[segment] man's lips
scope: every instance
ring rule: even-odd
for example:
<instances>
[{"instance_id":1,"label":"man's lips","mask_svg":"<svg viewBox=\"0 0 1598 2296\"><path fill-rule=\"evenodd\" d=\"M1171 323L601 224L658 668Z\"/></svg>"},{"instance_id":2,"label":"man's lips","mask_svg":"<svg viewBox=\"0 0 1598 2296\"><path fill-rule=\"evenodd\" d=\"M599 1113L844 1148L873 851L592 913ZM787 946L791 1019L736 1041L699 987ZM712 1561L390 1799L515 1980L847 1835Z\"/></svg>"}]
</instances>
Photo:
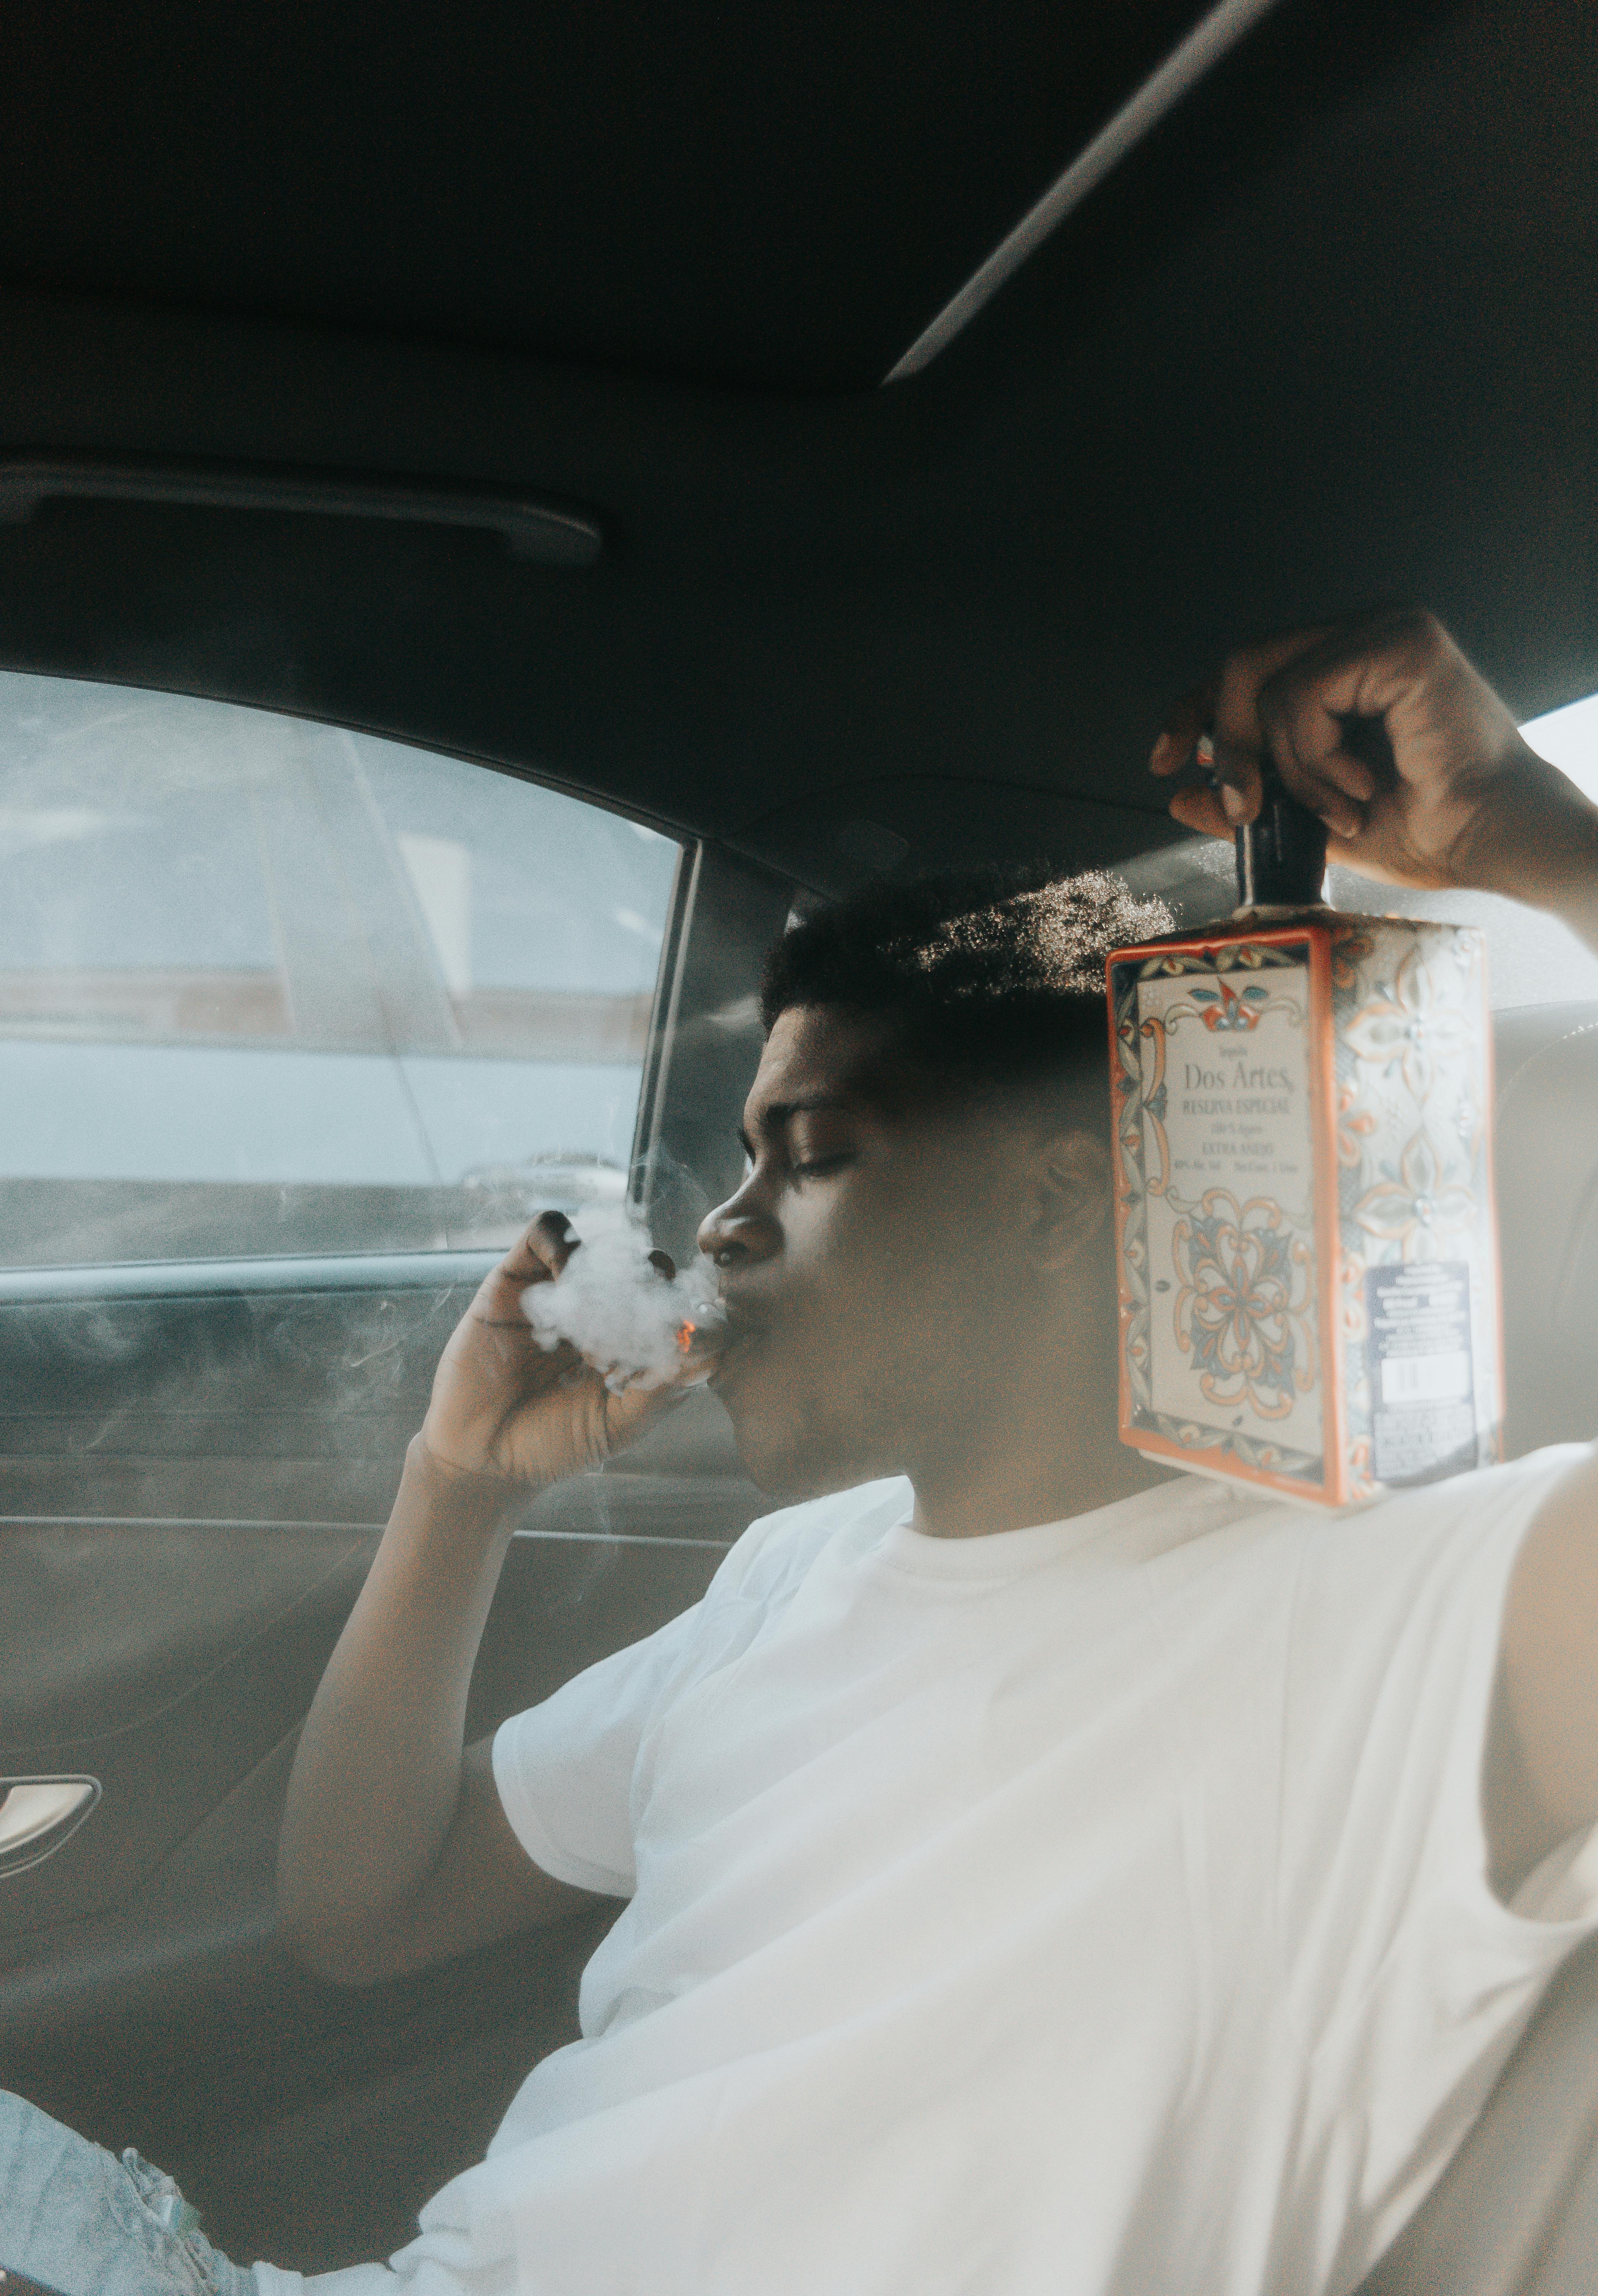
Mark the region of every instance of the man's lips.
<instances>
[{"instance_id":1,"label":"man's lips","mask_svg":"<svg viewBox=\"0 0 1598 2296\"><path fill-rule=\"evenodd\" d=\"M735 1371L766 1335L767 1327L763 1320L754 1316L733 1302L724 1300L722 1303L726 1317L726 1333L708 1382L713 1390L721 1386L730 1374Z\"/></svg>"},{"instance_id":2,"label":"man's lips","mask_svg":"<svg viewBox=\"0 0 1598 2296\"><path fill-rule=\"evenodd\" d=\"M723 1292L717 1295L717 1303L725 1319L730 1333L735 1337L752 1336L766 1331L772 1319L770 1311L744 1298Z\"/></svg>"}]
</instances>

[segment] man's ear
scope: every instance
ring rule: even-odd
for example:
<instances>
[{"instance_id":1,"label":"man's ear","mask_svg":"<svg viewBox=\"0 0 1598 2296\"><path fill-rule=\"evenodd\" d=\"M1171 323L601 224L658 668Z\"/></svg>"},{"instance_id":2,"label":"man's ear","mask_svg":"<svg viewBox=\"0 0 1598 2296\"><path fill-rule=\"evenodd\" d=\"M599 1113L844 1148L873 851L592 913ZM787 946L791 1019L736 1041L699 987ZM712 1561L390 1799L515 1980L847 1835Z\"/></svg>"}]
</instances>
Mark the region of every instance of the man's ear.
<instances>
[{"instance_id":1,"label":"man's ear","mask_svg":"<svg viewBox=\"0 0 1598 2296\"><path fill-rule=\"evenodd\" d=\"M1105 1232L1110 1213L1111 1179L1109 1153L1104 1143L1092 1133L1074 1129L1049 1136L1039 1144L1036 1218L1028 1256L1039 1268L1061 1268L1071 1263Z\"/></svg>"}]
</instances>

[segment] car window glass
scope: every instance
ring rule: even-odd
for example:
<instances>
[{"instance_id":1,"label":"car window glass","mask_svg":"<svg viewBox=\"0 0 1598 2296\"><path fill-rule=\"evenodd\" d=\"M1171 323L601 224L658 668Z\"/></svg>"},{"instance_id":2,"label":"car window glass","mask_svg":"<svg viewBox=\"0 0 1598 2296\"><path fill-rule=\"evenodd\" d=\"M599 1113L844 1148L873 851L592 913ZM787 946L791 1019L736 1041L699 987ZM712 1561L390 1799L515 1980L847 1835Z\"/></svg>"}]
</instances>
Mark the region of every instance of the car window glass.
<instances>
[{"instance_id":1,"label":"car window glass","mask_svg":"<svg viewBox=\"0 0 1598 2296\"><path fill-rule=\"evenodd\" d=\"M1341 910L1404 914L1480 926L1487 937L1489 986L1494 1009L1503 1010L1598 998L1598 959L1558 920L1500 897L1468 891L1412 890L1378 884L1350 871L1333 868L1328 874L1328 897ZM1216 839L1186 839L1117 866L1138 891L1158 891L1171 904L1182 926L1198 924L1226 914L1237 899L1231 848ZM1598 699L1597 695L1527 723L1521 730L1528 742L1598 802Z\"/></svg>"},{"instance_id":2,"label":"car window glass","mask_svg":"<svg viewBox=\"0 0 1598 2296\"><path fill-rule=\"evenodd\" d=\"M640 824L488 768L321 725L215 701L18 674L0 676L0 1266L453 1247L506 1241L532 1207L623 1193L677 845Z\"/></svg>"},{"instance_id":3,"label":"car window glass","mask_svg":"<svg viewBox=\"0 0 1598 2296\"><path fill-rule=\"evenodd\" d=\"M1588 797L1598 802L1598 693L1594 694L1523 724L1520 731L1529 745L1572 779Z\"/></svg>"}]
</instances>

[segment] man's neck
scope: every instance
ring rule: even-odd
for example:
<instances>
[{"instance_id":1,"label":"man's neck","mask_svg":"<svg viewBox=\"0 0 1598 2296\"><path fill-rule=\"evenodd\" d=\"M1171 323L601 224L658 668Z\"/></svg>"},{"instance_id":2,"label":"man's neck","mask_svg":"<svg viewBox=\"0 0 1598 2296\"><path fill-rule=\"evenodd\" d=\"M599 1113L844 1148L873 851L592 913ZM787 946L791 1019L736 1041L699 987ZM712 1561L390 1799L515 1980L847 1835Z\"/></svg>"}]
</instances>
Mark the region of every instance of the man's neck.
<instances>
[{"instance_id":1,"label":"man's neck","mask_svg":"<svg viewBox=\"0 0 1598 2296\"><path fill-rule=\"evenodd\" d=\"M920 1464L911 1475L916 1496L912 1527L928 1537L969 1538L1071 1518L1170 1480L1170 1475L1119 1442L1116 1431L1116 1397L1095 1382L1088 1393L1057 1390L1050 1409L1007 1414L1002 1434L946 1451Z\"/></svg>"}]
</instances>

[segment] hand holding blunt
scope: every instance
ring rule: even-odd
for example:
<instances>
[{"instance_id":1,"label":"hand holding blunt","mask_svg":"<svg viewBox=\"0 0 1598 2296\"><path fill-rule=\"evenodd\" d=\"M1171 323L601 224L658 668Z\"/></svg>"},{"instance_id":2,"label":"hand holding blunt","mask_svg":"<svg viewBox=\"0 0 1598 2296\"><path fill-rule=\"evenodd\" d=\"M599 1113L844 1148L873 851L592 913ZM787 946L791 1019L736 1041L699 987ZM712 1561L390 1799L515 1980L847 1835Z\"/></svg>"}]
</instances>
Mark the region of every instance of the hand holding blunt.
<instances>
[{"instance_id":1,"label":"hand holding blunt","mask_svg":"<svg viewBox=\"0 0 1598 2296\"><path fill-rule=\"evenodd\" d=\"M548 1210L537 1218L483 1282L442 1354L422 1434L427 1451L440 1465L465 1472L498 1477L536 1488L594 1467L638 1437L662 1411L672 1390L668 1383L618 1390L570 1343L544 1344L522 1306L528 1293L554 1283L579 1246L567 1218Z\"/></svg>"}]
</instances>

